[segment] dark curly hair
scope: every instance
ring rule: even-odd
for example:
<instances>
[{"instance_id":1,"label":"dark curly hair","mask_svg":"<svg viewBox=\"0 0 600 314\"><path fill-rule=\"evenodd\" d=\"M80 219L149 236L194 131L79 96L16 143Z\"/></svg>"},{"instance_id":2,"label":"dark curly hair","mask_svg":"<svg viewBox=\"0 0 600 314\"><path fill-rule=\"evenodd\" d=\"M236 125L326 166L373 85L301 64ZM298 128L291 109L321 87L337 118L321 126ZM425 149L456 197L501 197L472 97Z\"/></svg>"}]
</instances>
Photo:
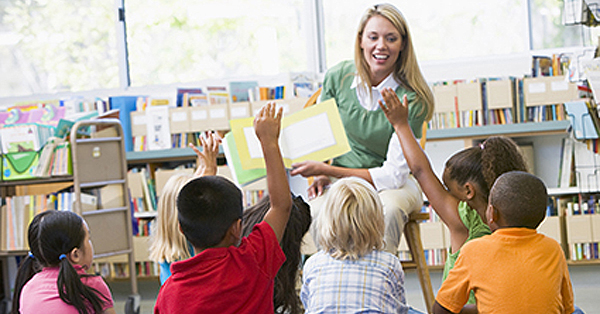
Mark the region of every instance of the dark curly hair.
<instances>
[{"instance_id":1,"label":"dark curly hair","mask_svg":"<svg viewBox=\"0 0 600 314\"><path fill-rule=\"evenodd\" d=\"M527 165L523 156L518 146L512 139L502 136L492 136L479 145L465 149L453 155L446 163L445 170L451 179L456 181L460 186L468 182L473 182L479 186L486 199L493 184L498 177L504 173L511 171L522 171L527 172Z\"/></svg>"},{"instance_id":2,"label":"dark curly hair","mask_svg":"<svg viewBox=\"0 0 600 314\"><path fill-rule=\"evenodd\" d=\"M301 255L300 250L303 238L310 226L311 222L310 207L300 196L293 197L293 205L285 231L280 244L286 257L286 260L278 272L275 278L274 294L273 298L274 302L275 313L298 314L302 313L301 303L296 290L296 282L301 260ZM243 236L247 236L252 230L255 225L263 221L264 217L270 206L270 199L268 195L261 199L258 203L246 209L243 214Z\"/></svg>"}]
</instances>

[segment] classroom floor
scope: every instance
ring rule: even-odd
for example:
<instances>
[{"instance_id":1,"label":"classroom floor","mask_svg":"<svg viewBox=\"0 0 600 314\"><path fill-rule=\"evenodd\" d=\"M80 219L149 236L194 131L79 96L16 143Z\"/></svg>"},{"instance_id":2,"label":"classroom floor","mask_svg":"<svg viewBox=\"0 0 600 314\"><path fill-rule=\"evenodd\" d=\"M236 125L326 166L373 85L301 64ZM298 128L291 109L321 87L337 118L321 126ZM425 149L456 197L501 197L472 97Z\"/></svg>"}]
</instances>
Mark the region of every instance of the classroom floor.
<instances>
[{"instance_id":1,"label":"classroom floor","mask_svg":"<svg viewBox=\"0 0 600 314\"><path fill-rule=\"evenodd\" d=\"M569 267L575 298L575 304L579 306L586 314L600 313L600 265L581 265ZM425 307L419 282L414 269L408 269L405 271L406 297L409 305L424 311ZM140 280L138 287L141 298L141 303L140 314L152 313L154 304L159 288L159 284L158 280ZM109 285L112 290L117 314L125 314L124 306L127 298L131 292L131 286L128 280L121 282L110 282ZM430 270L433 289L436 291L440 288L442 274L441 270Z\"/></svg>"}]
</instances>

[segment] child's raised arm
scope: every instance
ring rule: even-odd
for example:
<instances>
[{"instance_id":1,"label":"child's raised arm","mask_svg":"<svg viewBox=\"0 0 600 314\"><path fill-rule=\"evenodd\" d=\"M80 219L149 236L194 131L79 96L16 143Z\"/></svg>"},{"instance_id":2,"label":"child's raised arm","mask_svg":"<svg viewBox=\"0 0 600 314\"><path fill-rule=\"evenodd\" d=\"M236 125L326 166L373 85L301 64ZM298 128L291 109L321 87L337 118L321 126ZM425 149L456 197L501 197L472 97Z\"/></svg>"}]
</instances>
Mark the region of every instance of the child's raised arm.
<instances>
[{"instance_id":1,"label":"child's raised arm","mask_svg":"<svg viewBox=\"0 0 600 314\"><path fill-rule=\"evenodd\" d=\"M190 143L189 145L194 151L197 155L196 167L198 167L194 173L194 177L199 177L213 175L217 175L217 156L219 151L219 147L220 139L218 135L212 132L206 132L206 139L200 135L200 141L203 149L201 152L194 144Z\"/></svg>"},{"instance_id":2,"label":"child's raised arm","mask_svg":"<svg viewBox=\"0 0 600 314\"><path fill-rule=\"evenodd\" d=\"M254 120L254 126L256 134L261 144L266 166L268 192L270 197L271 205L270 209L265 215L264 219L273 229L278 240L281 241L288 221L292 205L291 193L278 141L282 116L282 108L276 109L275 103L269 103L260 109Z\"/></svg>"},{"instance_id":3,"label":"child's raised arm","mask_svg":"<svg viewBox=\"0 0 600 314\"><path fill-rule=\"evenodd\" d=\"M451 242L452 248L460 248L468 237L468 230L460 218L458 212L458 206L459 200L448 192L433 171L428 159L420 146L416 140L408 122L408 102L405 94L403 98L403 103L401 103L393 89L387 88L381 92L386 105L379 101L379 105L394 128L402 147L402 149L409 167L413 175L417 180L432 206L440 218L449 227L451 234Z\"/></svg>"}]
</instances>

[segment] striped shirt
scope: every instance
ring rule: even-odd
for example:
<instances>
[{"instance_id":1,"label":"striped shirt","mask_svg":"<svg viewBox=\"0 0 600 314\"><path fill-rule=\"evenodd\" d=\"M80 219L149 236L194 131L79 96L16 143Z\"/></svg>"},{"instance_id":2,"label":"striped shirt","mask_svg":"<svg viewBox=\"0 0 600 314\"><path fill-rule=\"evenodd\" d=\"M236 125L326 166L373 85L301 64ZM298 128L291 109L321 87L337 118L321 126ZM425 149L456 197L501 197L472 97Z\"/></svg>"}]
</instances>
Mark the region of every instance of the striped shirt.
<instances>
[{"instance_id":1,"label":"striped shirt","mask_svg":"<svg viewBox=\"0 0 600 314\"><path fill-rule=\"evenodd\" d=\"M323 251L320 251L308 259L303 269L303 283L301 293L301 299L307 313L407 313L408 309L405 298L404 275L399 259L392 254L382 251L374 251L356 261L344 260L338 260Z\"/></svg>"}]
</instances>

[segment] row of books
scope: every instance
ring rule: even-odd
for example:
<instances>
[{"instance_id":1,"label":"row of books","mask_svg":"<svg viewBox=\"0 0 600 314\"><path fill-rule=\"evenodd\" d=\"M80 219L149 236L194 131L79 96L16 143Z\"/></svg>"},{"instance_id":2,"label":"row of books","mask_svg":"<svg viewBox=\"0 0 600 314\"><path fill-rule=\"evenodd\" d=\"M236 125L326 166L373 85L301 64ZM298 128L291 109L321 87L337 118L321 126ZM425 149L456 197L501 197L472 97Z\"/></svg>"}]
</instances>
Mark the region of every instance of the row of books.
<instances>
[{"instance_id":1,"label":"row of books","mask_svg":"<svg viewBox=\"0 0 600 314\"><path fill-rule=\"evenodd\" d=\"M129 263L121 262L117 263L101 262L95 262L92 267L95 274L107 279L129 279ZM141 262L135 262L136 274L138 278L154 278L159 276L159 267L157 263L148 261Z\"/></svg>"},{"instance_id":2,"label":"row of books","mask_svg":"<svg viewBox=\"0 0 600 314\"><path fill-rule=\"evenodd\" d=\"M593 260L598 260L599 258L598 246L598 242L593 243L576 243L570 245L570 260L574 261Z\"/></svg>"},{"instance_id":3,"label":"row of books","mask_svg":"<svg viewBox=\"0 0 600 314\"><path fill-rule=\"evenodd\" d=\"M591 146L584 142L581 142L567 136L562 143L558 181L558 187L563 188L576 187L583 191L596 191L600 190L600 157Z\"/></svg>"},{"instance_id":4,"label":"row of books","mask_svg":"<svg viewBox=\"0 0 600 314\"><path fill-rule=\"evenodd\" d=\"M449 248L446 227L433 209L429 202L425 201L421 211L429 213L429 219L420 224L422 241L424 249L424 253L427 265L432 266L440 266L444 265L447 257L447 252ZM403 242L400 247L398 255L401 260L413 260L410 252Z\"/></svg>"},{"instance_id":5,"label":"row of books","mask_svg":"<svg viewBox=\"0 0 600 314\"><path fill-rule=\"evenodd\" d=\"M157 209L157 198L155 181L151 177L146 168L133 168L128 171L128 183L131 197L132 209L134 213L143 212L155 212Z\"/></svg>"},{"instance_id":6,"label":"row of books","mask_svg":"<svg viewBox=\"0 0 600 314\"><path fill-rule=\"evenodd\" d=\"M7 251L26 250L28 246L26 242L27 236L27 230L30 223L34 216L44 211L51 210L73 211L74 201L74 192L58 192L58 193L34 195L13 196L0 199L2 204L0 210L0 250ZM90 210L95 209L96 203L96 199L93 195L82 194L82 203L86 206L85 210Z\"/></svg>"}]
</instances>

